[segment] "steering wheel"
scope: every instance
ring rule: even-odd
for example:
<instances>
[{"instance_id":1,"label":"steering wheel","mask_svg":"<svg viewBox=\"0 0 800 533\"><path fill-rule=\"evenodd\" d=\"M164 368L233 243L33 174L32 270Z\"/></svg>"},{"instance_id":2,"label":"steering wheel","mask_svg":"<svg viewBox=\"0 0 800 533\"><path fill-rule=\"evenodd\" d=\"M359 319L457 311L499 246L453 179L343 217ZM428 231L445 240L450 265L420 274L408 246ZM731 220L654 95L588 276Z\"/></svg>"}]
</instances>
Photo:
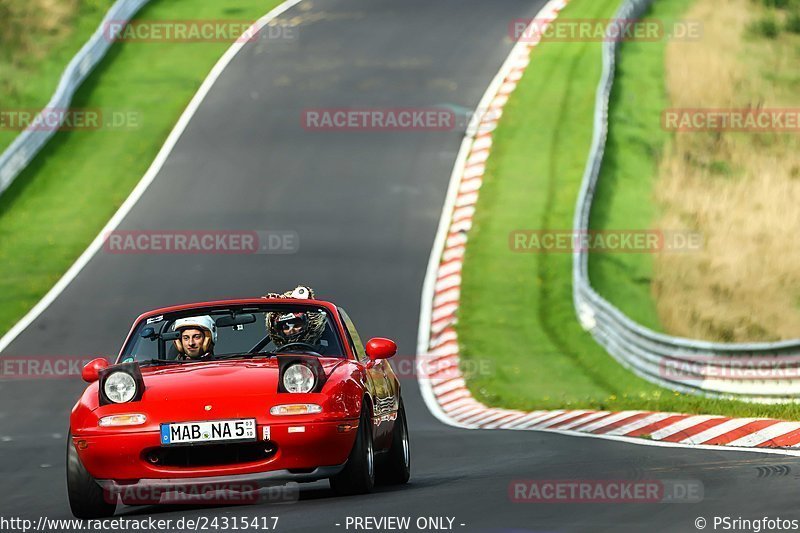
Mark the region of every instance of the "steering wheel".
<instances>
[{"instance_id":1,"label":"steering wheel","mask_svg":"<svg viewBox=\"0 0 800 533\"><path fill-rule=\"evenodd\" d=\"M267 336L260 341L252 348L248 351L248 354L256 354L260 353L263 348L270 342L270 338L271 337Z\"/></svg>"},{"instance_id":2,"label":"steering wheel","mask_svg":"<svg viewBox=\"0 0 800 533\"><path fill-rule=\"evenodd\" d=\"M306 348L302 351L310 352L313 355L320 357L323 355L317 351L317 347L313 345L303 342L292 342L284 345L278 348L277 347L277 351L285 351L289 347L295 347ZM291 349L287 351L292 351Z\"/></svg>"}]
</instances>

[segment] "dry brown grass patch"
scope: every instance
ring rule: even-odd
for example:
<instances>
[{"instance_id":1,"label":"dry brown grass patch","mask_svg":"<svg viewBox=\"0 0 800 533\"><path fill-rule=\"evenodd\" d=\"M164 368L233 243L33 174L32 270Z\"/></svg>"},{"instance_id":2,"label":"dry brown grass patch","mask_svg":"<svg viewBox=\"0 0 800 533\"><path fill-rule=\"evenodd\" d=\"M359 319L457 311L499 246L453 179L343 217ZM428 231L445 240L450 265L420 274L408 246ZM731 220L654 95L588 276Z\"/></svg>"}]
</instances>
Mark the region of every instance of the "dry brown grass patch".
<instances>
[{"instance_id":1,"label":"dry brown grass patch","mask_svg":"<svg viewBox=\"0 0 800 533\"><path fill-rule=\"evenodd\" d=\"M671 334L726 342L772 340L800 337L800 241L795 233L800 226L800 143L798 134L706 133L678 133L665 149L656 186L656 198L663 213L657 228L690 228L704 235L704 247L700 252L661 254L655 260L653 290L662 324ZM676 108L798 108L796 81L791 81L800 59L799 38L783 33L776 41L747 37L747 26L763 14L763 9L749 0L698 0L685 18L704 22L704 39L700 42L670 43L667 50L667 82L670 105Z\"/></svg>"},{"instance_id":2,"label":"dry brown grass patch","mask_svg":"<svg viewBox=\"0 0 800 533\"><path fill-rule=\"evenodd\" d=\"M12 52L16 57L25 54L41 57L48 51L47 42L54 38L58 39L70 31L69 23L76 13L79 6L78 0L0 0L0 46Z\"/></svg>"}]
</instances>

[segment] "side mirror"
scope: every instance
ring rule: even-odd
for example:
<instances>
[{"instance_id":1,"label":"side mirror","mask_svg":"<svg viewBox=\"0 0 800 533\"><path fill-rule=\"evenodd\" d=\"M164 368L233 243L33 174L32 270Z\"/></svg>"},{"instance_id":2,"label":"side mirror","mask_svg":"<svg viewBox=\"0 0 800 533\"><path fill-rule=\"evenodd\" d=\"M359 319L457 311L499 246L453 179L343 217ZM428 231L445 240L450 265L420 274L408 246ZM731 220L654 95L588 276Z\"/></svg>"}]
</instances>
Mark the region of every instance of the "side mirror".
<instances>
[{"instance_id":1,"label":"side mirror","mask_svg":"<svg viewBox=\"0 0 800 533\"><path fill-rule=\"evenodd\" d=\"M91 383L98 380L100 371L108 368L109 362L103 358L96 358L85 365L82 371L82 379L87 382Z\"/></svg>"},{"instance_id":2,"label":"side mirror","mask_svg":"<svg viewBox=\"0 0 800 533\"><path fill-rule=\"evenodd\" d=\"M395 342L389 339L377 337L369 340L366 345L365 349L368 356L372 361L389 358L395 355L397 351L397 346Z\"/></svg>"}]
</instances>

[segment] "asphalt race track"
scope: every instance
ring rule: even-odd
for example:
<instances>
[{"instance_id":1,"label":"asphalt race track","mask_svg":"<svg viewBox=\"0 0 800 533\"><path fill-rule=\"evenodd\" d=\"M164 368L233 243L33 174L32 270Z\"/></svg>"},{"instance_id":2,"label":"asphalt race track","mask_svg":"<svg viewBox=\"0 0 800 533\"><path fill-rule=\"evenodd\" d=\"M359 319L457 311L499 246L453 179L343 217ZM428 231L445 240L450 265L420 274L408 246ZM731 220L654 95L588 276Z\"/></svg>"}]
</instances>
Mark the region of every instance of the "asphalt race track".
<instances>
[{"instance_id":1,"label":"asphalt race track","mask_svg":"<svg viewBox=\"0 0 800 533\"><path fill-rule=\"evenodd\" d=\"M133 319L143 310L175 303L264 294L304 283L346 308L364 337L387 336L397 340L402 355L415 351L423 278L464 125L450 131L348 132L307 131L300 125L303 109L355 107L393 108L443 105L473 109L511 48L507 27L513 18L532 17L544 2L533 0L313 0L294 7L283 17L302 17L297 39L285 42L249 42L223 73L190 123L156 179L121 225L121 230L287 230L299 234L300 252L286 255L178 255L98 253L59 298L1 354L6 357L116 354ZM453 517L456 531L694 531L696 517L797 518L799 462L787 456L647 446L526 431L470 431L447 427L429 415L413 379L403 381L411 434L413 469L411 483L400 488L381 488L370 496L335 498L323 482L303 486L299 503L217 507L124 507L117 512L129 517L280 516L278 531L345 531L346 517L368 516ZM64 453L69 412L84 384L79 380L52 380L0 382L0 514L6 516L70 518L64 479ZM691 504L553 504L511 503L507 489L515 479L648 479L701 481L705 490L702 502ZM759 477L759 465L789 465L789 474Z\"/></svg>"}]
</instances>

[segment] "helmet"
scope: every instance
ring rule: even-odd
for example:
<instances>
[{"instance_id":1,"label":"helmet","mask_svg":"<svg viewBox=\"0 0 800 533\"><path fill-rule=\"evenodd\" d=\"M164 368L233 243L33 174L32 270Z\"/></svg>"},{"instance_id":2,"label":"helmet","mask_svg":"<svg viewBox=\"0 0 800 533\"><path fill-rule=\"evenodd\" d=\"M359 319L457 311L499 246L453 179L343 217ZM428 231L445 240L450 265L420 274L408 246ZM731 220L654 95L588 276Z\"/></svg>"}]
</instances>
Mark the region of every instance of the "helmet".
<instances>
[{"instance_id":1,"label":"helmet","mask_svg":"<svg viewBox=\"0 0 800 533\"><path fill-rule=\"evenodd\" d=\"M217 327L213 319L207 315L202 316L190 317L176 320L173 326L173 331L177 331L188 328L198 329L204 332L205 336L202 347L203 353L208 353L213 345L217 343ZM181 339L174 340L174 344L180 354L184 354L185 352Z\"/></svg>"},{"instance_id":2,"label":"helmet","mask_svg":"<svg viewBox=\"0 0 800 533\"><path fill-rule=\"evenodd\" d=\"M289 312L291 313L279 314L275 320L275 329L286 342L298 342L306 335L308 328L308 318L306 312ZM287 324L294 324L300 327L295 333L287 334L284 326Z\"/></svg>"},{"instance_id":3,"label":"helmet","mask_svg":"<svg viewBox=\"0 0 800 533\"><path fill-rule=\"evenodd\" d=\"M325 329L325 313L313 311L304 312L267 312L266 317L266 328L271 339L278 348L286 344L296 342L302 342L316 345ZM314 291L309 286L299 286L282 294L274 293L267 294L264 298L281 298L314 299ZM282 324L291 321L299 321L302 325L298 332L287 335L283 332Z\"/></svg>"}]
</instances>

